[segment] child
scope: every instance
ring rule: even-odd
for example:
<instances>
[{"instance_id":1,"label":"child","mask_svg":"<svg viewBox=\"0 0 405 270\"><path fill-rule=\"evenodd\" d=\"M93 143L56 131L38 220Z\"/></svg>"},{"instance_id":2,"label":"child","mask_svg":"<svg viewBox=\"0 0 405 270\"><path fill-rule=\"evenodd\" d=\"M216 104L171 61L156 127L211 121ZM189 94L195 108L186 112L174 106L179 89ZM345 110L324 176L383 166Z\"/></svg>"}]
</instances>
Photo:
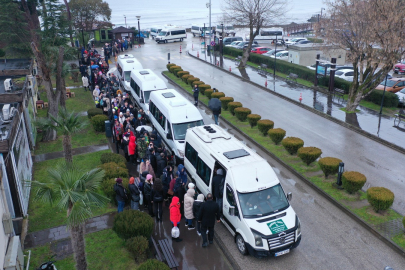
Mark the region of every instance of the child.
<instances>
[{"instance_id":1,"label":"child","mask_svg":"<svg viewBox=\"0 0 405 270\"><path fill-rule=\"evenodd\" d=\"M198 219L199 215L199 212L201 207L204 202L204 196L203 194L199 194L193 204L193 214L196 219ZM197 233L200 237L201 235L201 222L197 222Z\"/></svg>"},{"instance_id":2,"label":"child","mask_svg":"<svg viewBox=\"0 0 405 270\"><path fill-rule=\"evenodd\" d=\"M172 223L173 227L177 227L179 228L181 218L180 207L180 202L178 197L174 196L171 203L169 208L170 210L170 220ZM178 237L179 238L173 238L173 240L177 242L181 242L183 240Z\"/></svg>"}]
</instances>

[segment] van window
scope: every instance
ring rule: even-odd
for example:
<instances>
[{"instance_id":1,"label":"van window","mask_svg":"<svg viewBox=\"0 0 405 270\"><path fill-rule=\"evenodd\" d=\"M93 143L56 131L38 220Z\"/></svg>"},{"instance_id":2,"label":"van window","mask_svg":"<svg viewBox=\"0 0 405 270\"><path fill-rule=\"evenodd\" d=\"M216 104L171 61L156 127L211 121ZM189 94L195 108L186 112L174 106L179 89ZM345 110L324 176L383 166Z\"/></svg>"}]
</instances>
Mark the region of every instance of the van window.
<instances>
[{"instance_id":1,"label":"van window","mask_svg":"<svg viewBox=\"0 0 405 270\"><path fill-rule=\"evenodd\" d=\"M184 30L177 30L175 31L171 31L171 35L175 35L186 34L186 31Z\"/></svg>"},{"instance_id":2,"label":"van window","mask_svg":"<svg viewBox=\"0 0 405 270\"><path fill-rule=\"evenodd\" d=\"M144 101L145 103L149 103L150 95L152 91L145 91L143 92L144 94Z\"/></svg>"},{"instance_id":3,"label":"van window","mask_svg":"<svg viewBox=\"0 0 405 270\"><path fill-rule=\"evenodd\" d=\"M155 119L164 130L165 128L166 118L155 105L153 102L150 102L150 104L149 109L151 113Z\"/></svg>"},{"instance_id":4,"label":"van window","mask_svg":"<svg viewBox=\"0 0 405 270\"><path fill-rule=\"evenodd\" d=\"M156 112L156 107L153 102L150 102L149 106L149 110L152 116L153 114L154 116L155 110Z\"/></svg>"},{"instance_id":5,"label":"van window","mask_svg":"<svg viewBox=\"0 0 405 270\"><path fill-rule=\"evenodd\" d=\"M168 134L171 134L172 136L172 131L170 122L168 120L167 122L167 130Z\"/></svg>"},{"instance_id":6,"label":"van window","mask_svg":"<svg viewBox=\"0 0 405 270\"><path fill-rule=\"evenodd\" d=\"M186 145L186 149L185 147L186 154L185 152L186 157L192 165L196 168L197 166L197 162L198 154L196 150L187 142Z\"/></svg>"},{"instance_id":7,"label":"van window","mask_svg":"<svg viewBox=\"0 0 405 270\"><path fill-rule=\"evenodd\" d=\"M135 81L131 78L130 87L131 85L131 87L139 98L141 98L140 93L140 88Z\"/></svg>"},{"instance_id":8,"label":"van window","mask_svg":"<svg viewBox=\"0 0 405 270\"><path fill-rule=\"evenodd\" d=\"M237 207L235 198L233 190L231 189L229 185L227 185L226 190L226 198L228 202L230 205L235 207L235 215L238 216L239 216L238 207Z\"/></svg>"},{"instance_id":9,"label":"van window","mask_svg":"<svg viewBox=\"0 0 405 270\"><path fill-rule=\"evenodd\" d=\"M199 120L193 122L183 123L173 124L174 138L174 139L179 140L184 140L185 138L186 132L188 128L190 128L203 125L203 120Z\"/></svg>"},{"instance_id":10,"label":"van window","mask_svg":"<svg viewBox=\"0 0 405 270\"><path fill-rule=\"evenodd\" d=\"M199 27L197 26L192 26L193 27L190 29L195 30L199 31Z\"/></svg>"},{"instance_id":11,"label":"van window","mask_svg":"<svg viewBox=\"0 0 405 270\"><path fill-rule=\"evenodd\" d=\"M209 186L210 182L211 170L204 162L205 161L202 161L200 157L197 157L197 173L207 186Z\"/></svg>"}]
</instances>

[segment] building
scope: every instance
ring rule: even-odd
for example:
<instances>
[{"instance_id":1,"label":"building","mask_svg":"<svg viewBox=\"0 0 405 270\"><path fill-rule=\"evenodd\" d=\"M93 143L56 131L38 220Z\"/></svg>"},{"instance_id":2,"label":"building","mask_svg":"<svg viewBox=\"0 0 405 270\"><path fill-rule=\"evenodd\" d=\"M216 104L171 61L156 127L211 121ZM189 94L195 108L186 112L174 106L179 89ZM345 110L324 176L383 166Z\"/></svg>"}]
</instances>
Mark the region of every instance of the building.
<instances>
[{"instance_id":1,"label":"building","mask_svg":"<svg viewBox=\"0 0 405 270\"><path fill-rule=\"evenodd\" d=\"M304 66L310 66L316 64L316 58L317 54L320 54L322 60L330 62L332 57L337 59L337 65L345 65L346 61L346 50L340 48L336 46L327 45L321 44L310 44L298 44L289 46L289 56L288 61L291 63L298 64Z\"/></svg>"},{"instance_id":2,"label":"building","mask_svg":"<svg viewBox=\"0 0 405 270\"><path fill-rule=\"evenodd\" d=\"M135 30L130 28L126 28L122 26L121 26L112 30L113 35L114 39L114 40L118 40L118 39L122 40L124 38L128 39L133 40L135 36Z\"/></svg>"}]
</instances>

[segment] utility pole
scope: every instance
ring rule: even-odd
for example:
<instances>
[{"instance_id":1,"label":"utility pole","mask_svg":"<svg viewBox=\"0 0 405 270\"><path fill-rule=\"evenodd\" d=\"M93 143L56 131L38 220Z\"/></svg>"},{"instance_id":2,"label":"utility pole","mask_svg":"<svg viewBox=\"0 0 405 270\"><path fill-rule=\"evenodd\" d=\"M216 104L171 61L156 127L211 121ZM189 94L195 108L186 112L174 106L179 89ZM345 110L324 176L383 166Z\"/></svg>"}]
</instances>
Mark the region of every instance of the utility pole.
<instances>
[{"instance_id":1,"label":"utility pole","mask_svg":"<svg viewBox=\"0 0 405 270\"><path fill-rule=\"evenodd\" d=\"M211 27L211 0L208 1L210 2L206 4L209 9L209 47L207 48L210 48L211 44L211 36L212 32Z\"/></svg>"}]
</instances>

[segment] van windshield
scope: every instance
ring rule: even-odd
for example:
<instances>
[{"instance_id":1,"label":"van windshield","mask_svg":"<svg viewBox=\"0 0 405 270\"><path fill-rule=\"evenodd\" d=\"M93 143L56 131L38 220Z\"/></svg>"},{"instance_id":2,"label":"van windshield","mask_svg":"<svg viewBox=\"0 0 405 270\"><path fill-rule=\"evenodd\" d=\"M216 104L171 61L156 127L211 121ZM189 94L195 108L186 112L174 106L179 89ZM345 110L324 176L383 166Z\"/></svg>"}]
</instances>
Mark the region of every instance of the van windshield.
<instances>
[{"instance_id":1,"label":"van windshield","mask_svg":"<svg viewBox=\"0 0 405 270\"><path fill-rule=\"evenodd\" d=\"M158 36L165 36L167 32L166 31L163 31L159 32Z\"/></svg>"},{"instance_id":2,"label":"van windshield","mask_svg":"<svg viewBox=\"0 0 405 270\"><path fill-rule=\"evenodd\" d=\"M130 82L131 78L130 76L131 72L132 71L126 71L124 72L125 80L126 82Z\"/></svg>"},{"instance_id":3,"label":"van windshield","mask_svg":"<svg viewBox=\"0 0 405 270\"><path fill-rule=\"evenodd\" d=\"M173 131L175 140L184 140L185 138L186 133L187 129L192 128L198 126L204 125L203 120L199 120L193 122L183 123L173 124Z\"/></svg>"},{"instance_id":4,"label":"van windshield","mask_svg":"<svg viewBox=\"0 0 405 270\"><path fill-rule=\"evenodd\" d=\"M289 203L280 184L267 189L249 193L238 193L239 200L241 208L244 218L252 218L266 216L271 214L277 212L284 210L289 207Z\"/></svg>"}]
</instances>

